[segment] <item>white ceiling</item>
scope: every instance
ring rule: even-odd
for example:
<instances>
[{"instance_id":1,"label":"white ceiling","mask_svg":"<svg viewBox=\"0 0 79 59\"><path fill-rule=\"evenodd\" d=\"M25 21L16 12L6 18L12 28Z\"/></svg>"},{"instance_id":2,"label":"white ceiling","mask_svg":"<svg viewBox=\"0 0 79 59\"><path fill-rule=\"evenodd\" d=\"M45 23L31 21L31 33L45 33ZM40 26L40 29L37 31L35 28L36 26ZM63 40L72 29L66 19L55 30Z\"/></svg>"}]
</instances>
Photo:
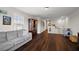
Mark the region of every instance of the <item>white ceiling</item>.
<instances>
[{"instance_id":1,"label":"white ceiling","mask_svg":"<svg viewBox=\"0 0 79 59\"><path fill-rule=\"evenodd\" d=\"M24 12L33 16L44 18L48 18L46 17L51 18L57 18L63 16L69 16L70 15L79 9L78 7L49 7L47 10L43 7L16 7L16 9L18 9Z\"/></svg>"}]
</instances>

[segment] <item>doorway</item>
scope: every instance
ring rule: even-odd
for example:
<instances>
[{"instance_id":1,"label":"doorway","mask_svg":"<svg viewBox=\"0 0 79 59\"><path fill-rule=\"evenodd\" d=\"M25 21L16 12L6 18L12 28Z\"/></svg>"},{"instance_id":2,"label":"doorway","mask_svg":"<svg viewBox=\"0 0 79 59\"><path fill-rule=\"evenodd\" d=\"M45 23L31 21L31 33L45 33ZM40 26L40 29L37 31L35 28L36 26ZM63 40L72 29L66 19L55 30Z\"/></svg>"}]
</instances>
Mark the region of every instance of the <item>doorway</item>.
<instances>
[{"instance_id":1,"label":"doorway","mask_svg":"<svg viewBox=\"0 0 79 59\"><path fill-rule=\"evenodd\" d=\"M29 32L33 33L32 34L32 38L34 38L37 34L37 20L35 19L29 18L28 21L29 21L28 26L29 24L28 28L29 26Z\"/></svg>"}]
</instances>

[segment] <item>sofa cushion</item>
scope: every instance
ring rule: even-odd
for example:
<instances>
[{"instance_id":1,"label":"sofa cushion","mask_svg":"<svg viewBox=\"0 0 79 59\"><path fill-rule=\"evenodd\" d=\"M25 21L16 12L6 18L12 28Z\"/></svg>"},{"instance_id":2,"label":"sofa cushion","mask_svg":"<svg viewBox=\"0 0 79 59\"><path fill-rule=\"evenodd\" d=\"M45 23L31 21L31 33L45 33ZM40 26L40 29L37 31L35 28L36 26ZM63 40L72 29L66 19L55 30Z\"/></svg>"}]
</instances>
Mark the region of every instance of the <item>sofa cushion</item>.
<instances>
[{"instance_id":1,"label":"sofa cushion","mask_svg":"<svg viewBox=\"0 0 79 59\"><path fill-rule=\"evenodd\" d=\"M7 39L6 35L6 32L0 32L0 42L3 42L7 40L6 37Z\"/></svg>"},{"instance_id":2,"label":"sofa cushion","mask_svg":"<svg viewBox=\"0 0 79 59\"><path fill-rule=\"evenodd\" d=\"M23 35L23 30L19 30L17 31L18 33L18 37L22 37Z\"/></svg>"},{"instance_id":3,"label":"sofa cushion","mask_svg":"<svg viewBox=\"0 0 79 59\"><path fill-rule=\"evenodd\" d=\"M10 41L15 44L15 45L20 43L24 42L24 38L22 37L18 37L20 38L17 38L13 40Z\"/></svg>"},{"instance_id":4,"label":"sofa cushion","mask_svg":"<svg viewBox=\"0 0 79 59\"><path fill-rule=\"evenodd\" d=\"M32 34L30 33L25 33L27 34L23 35L24 39L27 40L31 40L32 38Z\"/></svg>"},{"instance_id":5,"label":"sofa cushion","mask_svg":"<svg viewBox=\"0 0 79 59\"><path fill-rule=\"evenodd\" d=\"M2 51L10 49L12 47L13 47L14 44L10 41L8 41L0 43L0 51Z\"/></svg>"},{"instance_id":6,"label":"sofa cushion","mask_svg":"<svg viewBox=\"0 0 79 59\"><path fill-rule=\"evenodd\" d=\"M12 40L17 38L17 31L10 31L8 32L7 33L7 38L8 40Z\"/></svg>"}]
</instances>

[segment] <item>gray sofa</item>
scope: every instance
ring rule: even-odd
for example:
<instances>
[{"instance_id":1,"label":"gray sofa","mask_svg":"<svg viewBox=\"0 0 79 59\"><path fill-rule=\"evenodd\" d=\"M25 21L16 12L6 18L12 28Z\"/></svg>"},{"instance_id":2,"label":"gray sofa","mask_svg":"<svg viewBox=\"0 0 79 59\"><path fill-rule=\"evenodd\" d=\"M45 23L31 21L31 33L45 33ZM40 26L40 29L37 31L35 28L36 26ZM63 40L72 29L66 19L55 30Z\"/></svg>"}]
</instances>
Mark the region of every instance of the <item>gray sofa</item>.
<instances>
[{"instance_id":1,"label":"gray sofa","mask_svg":"<svg viewBox=\"0 0 79 59\"><path fill-rule=\"evenodd\" d=\"M32 34L31 33L27 33L27 31L25 35L24 32L23 34L24 30L15 30L17 31L12 31L4 32L0 32L0 51L11 51L15 50L23 45L31 40L32 40Z\"/></svg>"}]
</instances>

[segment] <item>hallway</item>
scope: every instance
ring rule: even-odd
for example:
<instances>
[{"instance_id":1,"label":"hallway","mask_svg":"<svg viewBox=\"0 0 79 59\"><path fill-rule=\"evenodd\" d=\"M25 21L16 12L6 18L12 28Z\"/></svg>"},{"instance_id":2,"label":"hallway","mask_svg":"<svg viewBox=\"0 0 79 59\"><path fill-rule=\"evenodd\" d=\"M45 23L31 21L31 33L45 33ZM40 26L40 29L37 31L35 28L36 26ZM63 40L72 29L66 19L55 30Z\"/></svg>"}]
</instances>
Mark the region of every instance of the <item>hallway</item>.
<instances>
[{"instance_id":1,"label":"hallway","mask_svg":"<svg viewBox=\"0 0 79 59\"><path fill-rule=\"evenodd\" d=\"M63 35L57 34L48 34L47 31L45 31L39 35L37 35L37 36L33 38L33 40L27 43L23 46L16 50L17 51L75 51L77 49L73 46L69 44L71 43L67 40L69 39L66 39Z\"/></svg>"}]
</instances>

